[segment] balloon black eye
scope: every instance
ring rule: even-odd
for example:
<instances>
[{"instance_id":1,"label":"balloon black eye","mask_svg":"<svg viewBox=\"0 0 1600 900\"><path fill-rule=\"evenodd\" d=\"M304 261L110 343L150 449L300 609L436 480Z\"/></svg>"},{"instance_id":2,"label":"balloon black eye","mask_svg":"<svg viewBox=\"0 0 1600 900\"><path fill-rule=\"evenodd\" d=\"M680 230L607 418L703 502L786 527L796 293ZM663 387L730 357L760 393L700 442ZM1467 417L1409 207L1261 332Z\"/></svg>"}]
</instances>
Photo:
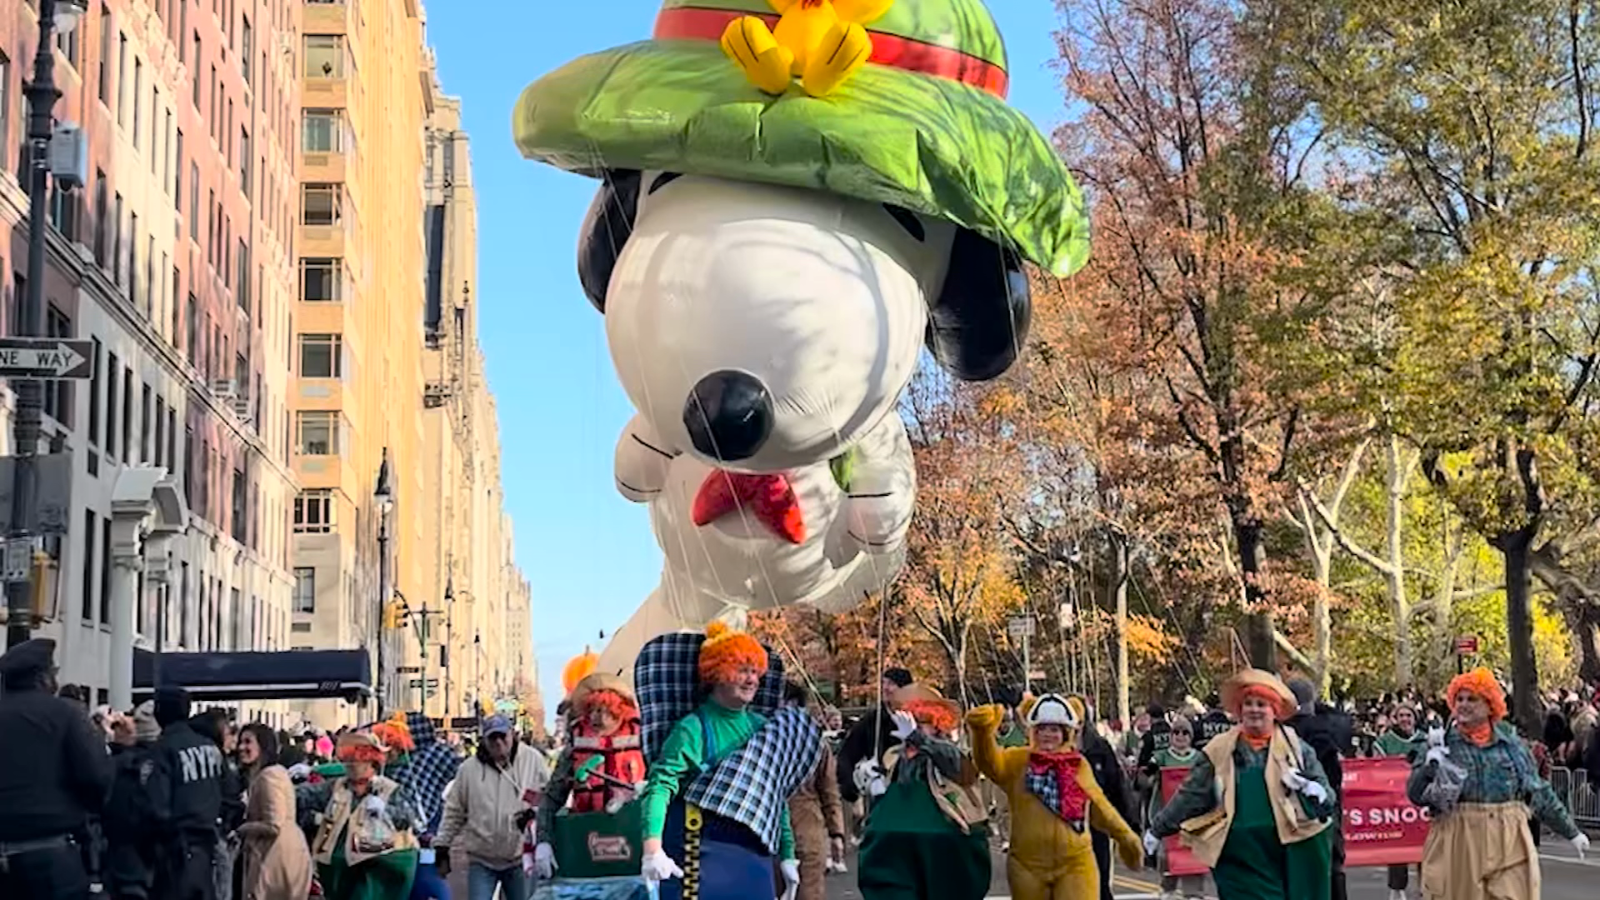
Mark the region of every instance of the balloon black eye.
<instances>
[{"instance_id":1,"label":"balloon black eye","mask_svg":"<svg viewBox=\"0 0 1600 900\"><path fill-rule=\"evenodd\" d=\"M884 204L884 209L915 239L919 242L925 242L926 238L925 228L921 220L913 213L899 206Z\"/></svg>"}]
</instances>

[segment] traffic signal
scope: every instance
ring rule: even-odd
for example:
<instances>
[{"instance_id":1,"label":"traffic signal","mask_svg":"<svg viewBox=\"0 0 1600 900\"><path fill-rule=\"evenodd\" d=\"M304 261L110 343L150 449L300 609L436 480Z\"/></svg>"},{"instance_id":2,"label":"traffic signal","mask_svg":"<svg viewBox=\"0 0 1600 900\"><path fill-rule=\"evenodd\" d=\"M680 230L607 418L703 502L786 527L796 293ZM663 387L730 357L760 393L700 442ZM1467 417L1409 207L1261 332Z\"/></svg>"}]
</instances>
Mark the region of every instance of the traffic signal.
<instances>
[{"instance_id":1,"label":"traffic signal","mask_svg":"<svg viewBox=\"0 0 1600 900\"><path fill-rule=\"evenodd\" d=\"M388 629L396 629L401 627L407 611L403 600L396 599L389 602L385 607L383 617L383 628Z\"/></svg>"}]
</instances>

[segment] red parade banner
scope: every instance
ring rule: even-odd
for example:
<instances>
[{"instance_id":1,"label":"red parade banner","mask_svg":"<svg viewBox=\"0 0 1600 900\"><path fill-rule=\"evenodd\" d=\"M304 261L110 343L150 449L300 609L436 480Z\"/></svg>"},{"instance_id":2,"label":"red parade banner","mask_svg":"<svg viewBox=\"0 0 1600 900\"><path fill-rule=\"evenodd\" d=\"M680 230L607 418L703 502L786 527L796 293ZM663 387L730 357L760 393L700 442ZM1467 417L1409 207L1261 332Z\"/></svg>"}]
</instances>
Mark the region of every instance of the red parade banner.
<instances>
[{"instance_id":1,"label":"red parade banner","mask_svg":"<svg viewBox=\"0 0 1600 900\"><path fill-rule=\"evenodd\" d=\"M1420 863L1428 829L1428 813L1407 800L1405 786L1411 767L1403 757L1344 760L1343 766L1344 786L1344 832L1347 868ZM1176 837L1166 839L1167 873L1173 875L1205 874L1208 870ZM1171 800L1190 770L1186 768L1163 769L1161 787L1164 800Z\"/></svg>"}]
</instances>

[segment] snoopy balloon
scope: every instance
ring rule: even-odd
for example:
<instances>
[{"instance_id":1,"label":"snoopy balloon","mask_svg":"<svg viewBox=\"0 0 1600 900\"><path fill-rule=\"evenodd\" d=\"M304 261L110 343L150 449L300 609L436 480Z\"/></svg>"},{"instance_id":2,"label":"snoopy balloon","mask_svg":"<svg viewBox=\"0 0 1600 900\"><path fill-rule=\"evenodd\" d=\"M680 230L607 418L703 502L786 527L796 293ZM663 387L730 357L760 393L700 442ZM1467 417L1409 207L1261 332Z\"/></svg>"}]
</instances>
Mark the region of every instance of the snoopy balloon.
<instances>
[{"instance_id":1,"label":"snoopy balloon","mask_svg":"<svg viewBox=\"0 0 1600 900\"><path fill-rule=\"evenodd\" d=\"M600 666L623 668L649 637L747 611L801 603L841 611L888 584L898 571L916 499L911 445L895 408L926 347L946 372L965 381L996 378L1016 359L1029 325L1028 262L1065 277L1087 259L1087 229L1080 195L1048 141L1004 100L1008 80L1003 43L982 0L665 0L651 39L580 58L525 89L512 125L523 155L602 180L580 234L578 272L586 295L604 315L611 359L636 412L616 444L616 483L625 497L646 504L665 560L661 584L607 648Z\"/></svg>"}]
</instances>

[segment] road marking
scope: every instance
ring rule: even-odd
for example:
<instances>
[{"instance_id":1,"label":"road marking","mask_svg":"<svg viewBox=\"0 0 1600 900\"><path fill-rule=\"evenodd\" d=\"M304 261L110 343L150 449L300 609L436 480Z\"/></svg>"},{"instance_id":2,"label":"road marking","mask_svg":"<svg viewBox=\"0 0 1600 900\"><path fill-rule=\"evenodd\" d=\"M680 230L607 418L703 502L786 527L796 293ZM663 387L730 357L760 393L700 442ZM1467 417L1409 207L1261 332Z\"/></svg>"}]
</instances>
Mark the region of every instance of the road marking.
<instances>
[{"instance_id":1,"label":"road marking","mask_svg":"<svg viewBox=\"0 0 1600 900\"><path fill-rule=\"evenodd\" d=\"M1587 859L1581 859L1552 854L1540 853L1540 860L1553 861L1587 867L1595 867L1600 868L1600 861Z\"/></svg>"}]
</instances>

